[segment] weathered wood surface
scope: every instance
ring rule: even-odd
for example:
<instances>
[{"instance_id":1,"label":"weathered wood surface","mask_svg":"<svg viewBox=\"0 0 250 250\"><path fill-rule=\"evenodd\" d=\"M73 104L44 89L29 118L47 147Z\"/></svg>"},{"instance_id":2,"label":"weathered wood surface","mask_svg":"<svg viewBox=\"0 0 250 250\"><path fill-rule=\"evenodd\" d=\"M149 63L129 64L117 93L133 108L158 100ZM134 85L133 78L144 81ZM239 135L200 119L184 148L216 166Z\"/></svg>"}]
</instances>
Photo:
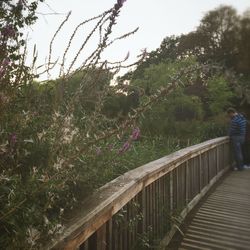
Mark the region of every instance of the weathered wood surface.
<instances>
[{"instance_id":1,"label":"weathered wood surface","mask_svg":"<svg viewBox=\"0 0 250 250\"><path fill-rule=\"evenodd\" d=\"M250 170L245 170L243 171L239 171L231 172L215 190L207 198L195 214L187 228L186 232L180 247L178 248L181 250L202 250L206 249L215 250L219 249L230 250L250 250Z\"/></svg>"},{"instance_id":2,"label":"weathered wood surface","mask_svg":"<svg viewBox=\"0 0 250 250\"><path fill-rule=\"evenodd\" d=\"M107 184L100 189L82 206L82 211L70 223L62 235L46 248L51 249L77 249L77 248L90 250L99 249L130 249L130 244L136 240L135 237L139 233L145 233L145 228L152 227L154 233L161 232L162 237L170 228L170 222L165 226L162 222L167 219L160 216L163 213L166 217L166 212L159 211L160 205L163 205L164 209L169 209L170 213L175 210L183 210L183 206L187 206L187 212L193 199L198 200L212 182L212 177L224 172L229 163L228 159L224 159L224 153L229 159L228 150L228 137L222 137L183 149L167 156L147 164L128 172ZM133 199L140 204L140 211L144 219L136 224L131 232L124 232L124 228L122 224L118 225L112 221L114 215L129 203L133 203ZM128 221L122 223L125 224L136 216L133 208L127 208L126 213ZM215 155L218 149L220 157L216 158L212 166L211 153ZM178 192L179 186L184 186L183 193ZM126 239L122 238L124 234ZM89 242L84 242L88 239ZM106 244L112 244L112 246Z\"/></svg>"}]
</instances>

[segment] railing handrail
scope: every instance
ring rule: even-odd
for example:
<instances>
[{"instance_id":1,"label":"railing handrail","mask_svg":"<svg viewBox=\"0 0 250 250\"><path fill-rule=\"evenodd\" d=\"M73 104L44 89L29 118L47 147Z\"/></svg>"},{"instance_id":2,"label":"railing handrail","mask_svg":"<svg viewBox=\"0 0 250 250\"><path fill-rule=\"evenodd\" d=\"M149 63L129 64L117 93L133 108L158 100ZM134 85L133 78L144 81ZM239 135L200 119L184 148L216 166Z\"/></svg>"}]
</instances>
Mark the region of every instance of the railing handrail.
<instances>
[{"instance_id":1,"label":"railing handrail","mask_svg":"<svg viewBox=\"0 0 250 250\"><path fill-rule=\"evenodd\" d=\"M77 242L76 245L83 242L97 230L101 226L107 221L126 204L144 188L164 175L172 171L184 162L202 153L229 141L228 137L220 137L195 145L182 149L156 160L129 171L106 184L96 192L83 204L84 210L68 225L63 234L52 243L47 249L67 249L68 242Z\"/></svg>"}]
</instances>

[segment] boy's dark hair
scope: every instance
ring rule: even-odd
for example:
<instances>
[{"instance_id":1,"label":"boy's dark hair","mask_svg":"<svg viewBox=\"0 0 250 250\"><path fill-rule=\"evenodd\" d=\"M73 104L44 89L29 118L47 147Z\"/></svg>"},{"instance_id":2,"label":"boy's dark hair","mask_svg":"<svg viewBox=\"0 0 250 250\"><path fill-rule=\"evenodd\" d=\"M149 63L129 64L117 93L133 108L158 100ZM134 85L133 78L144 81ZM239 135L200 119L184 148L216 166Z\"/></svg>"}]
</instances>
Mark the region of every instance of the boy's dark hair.
<instances>
[{"instance_id":1,"label":"boy's dark hair","mask_svg":"<svg viewBox=\"0 0 250 250\"><path fill-rule=\"evenodd\" d=\"M228 114L232 113L236 113L237 112L236 109L235 109L231 107L227 109L227 112Z\"/></svg>"}]
</instances>

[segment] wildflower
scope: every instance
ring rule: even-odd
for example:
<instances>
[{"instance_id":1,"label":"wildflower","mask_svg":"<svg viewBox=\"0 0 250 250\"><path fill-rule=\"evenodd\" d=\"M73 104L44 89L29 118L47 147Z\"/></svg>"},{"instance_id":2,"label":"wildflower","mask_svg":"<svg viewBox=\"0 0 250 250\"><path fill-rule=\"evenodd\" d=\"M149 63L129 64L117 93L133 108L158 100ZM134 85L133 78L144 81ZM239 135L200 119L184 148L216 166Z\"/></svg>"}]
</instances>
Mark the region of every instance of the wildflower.
<instances>
[{"instance_id":1,"label":"wildflower","mask_svg":"<svg viewBox=\"0 0 250 250\"><path fill-rule=\"evenodd\" d=\"M13 26L11 25L5 25L7 26L3 27L1 31L2 35L8 38L14 38L16 34L16 32Z\"/></svg>"},{"instance_id":2,"label":"wildflower","mask_svg":"<svg viewBox=\"0 0 250 250\"><path fill-rule=\"evenodd\" d=\"M126 2L126 0L118 0L117 3L120 7L121 6L125 3L123 2Z\"/></svg>"},{"instance_id":3,"label":"wildflower","mask_svg":"<svg viewBox=\"0 0 250 250\"><path fill-rule=\"evenodd\" d=\"M2 66L0 69L0 77L1 77L5 74L5 70Z\"/></svg>"},{"instance_id":4,"label":"wildflower","mask_svg":"<svg viewBox=\"0 0 250 250\"><path fill-rule=\"evenodd\" d=\"M123 144L122 148L119 149L119 153L121 154L125 152L130 148L130 144L129 141L127 141Z\"/></svg>"},{"instance_id":5,"label":"wildflower","mask_svg":"<svg viewBox=\"0 0 250 250\"><path fill-rule=\"evenodd\" d=\"M13 146L15 145L17 141L17 137L16 133L12 133L10 137L10 145Z\"/></svg>"},{"instance_id":6,"label":"wildflower","mask_svg":"<svg viewBox=\"0 0 250 250\"><path fill-rule=\"evenodd\" d=\"M5 67L4 68L8 66L10 63L10 59L8 58L4 58L1 64L1 67Z\"/></svg>"},{"instance_id":7,"label":"wildflower","mask_svg":"<svg viewBox=\"0 0 250 250\"><path fill-rule=\"evenodd\" d=\"M132 140L137 140L139 138L140 134L140 130L137 126L133 131L131 137Z\"/></svg>"},{"instance_id":8,"label":"wildflower","mask_svg":"<svg viewBox=\"0 0 250 250\"><path fill-rule=\"evenodd\" d=\"M19 0L17 4L18 7L21 8L22 8L25 3L25 1L23 0Z\"/></svg>"},{"instance_id":9,"label":"wildflower","mask_svg":"<svg viewBox=\"0 0 250 250\"><path fill-rule=\"evenodd\" d=\"M10 63L10 60L7 58L3 59L3 60L0 66L0 77L4 75L6 71L7 67Z\"/></svg>"}]
</instances>

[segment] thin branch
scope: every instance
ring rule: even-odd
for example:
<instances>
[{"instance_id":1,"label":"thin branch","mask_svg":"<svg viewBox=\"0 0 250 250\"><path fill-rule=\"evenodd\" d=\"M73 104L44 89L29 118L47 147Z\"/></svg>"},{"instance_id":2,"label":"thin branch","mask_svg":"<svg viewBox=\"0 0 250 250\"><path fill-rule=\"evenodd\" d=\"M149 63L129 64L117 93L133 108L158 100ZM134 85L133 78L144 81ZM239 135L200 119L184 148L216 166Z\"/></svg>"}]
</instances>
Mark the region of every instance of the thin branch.
<instances>
[{"instance_id":1,"label":"thin branch","mask_svg":"<svg viewBox=\"0 0 250 250\"><path fill-rule=\"evenodd\" d=\"M48 75L49 73L50 67L49 69L51 58L52 50L52 46L55 39L55 38L63 26L68 20L72 12L70 11L66 17L57 30L54 35L50 43L49 50L49 55L48 62L47 66L48 64L48 70L47 68Z\"/></svg>"},{"instance_id":2,"label":"thin branch","mask_svg":"<svg viewBox=\"0 0 250 250\"><path fill-rule=\"evenodd\" d=\"M106 11L103 13L99 15L92 18L88 19L84 21L78 25L77 26L72 34L70 38L67 46L65 50L63 55L61 68L60 71L60 76L62 75L63 69L65 62L66 54L67 54L72 42L72 41L76 34L79 28L85 24L89 22L99 18L105 16L110 12L111 12L112 9L111 9L107 11Z\"/></svg>"},{"instance_id":3,"label":"thin branch","mask_svg":"<svg viewBox=\"0 0 250 250\"><path fill-rule=\"evenodd\" d=\"M105 12L101 18L97 23L93 29L89 34L78 51L76 54L76 55L70 65L68 69L67 75L69 74L72 68L75 63L81 52L84 48L87 43L94 33L99 26L100 24L108 13L110 13L110 9L109 11Z\"/></svg>"}]
</instances>

